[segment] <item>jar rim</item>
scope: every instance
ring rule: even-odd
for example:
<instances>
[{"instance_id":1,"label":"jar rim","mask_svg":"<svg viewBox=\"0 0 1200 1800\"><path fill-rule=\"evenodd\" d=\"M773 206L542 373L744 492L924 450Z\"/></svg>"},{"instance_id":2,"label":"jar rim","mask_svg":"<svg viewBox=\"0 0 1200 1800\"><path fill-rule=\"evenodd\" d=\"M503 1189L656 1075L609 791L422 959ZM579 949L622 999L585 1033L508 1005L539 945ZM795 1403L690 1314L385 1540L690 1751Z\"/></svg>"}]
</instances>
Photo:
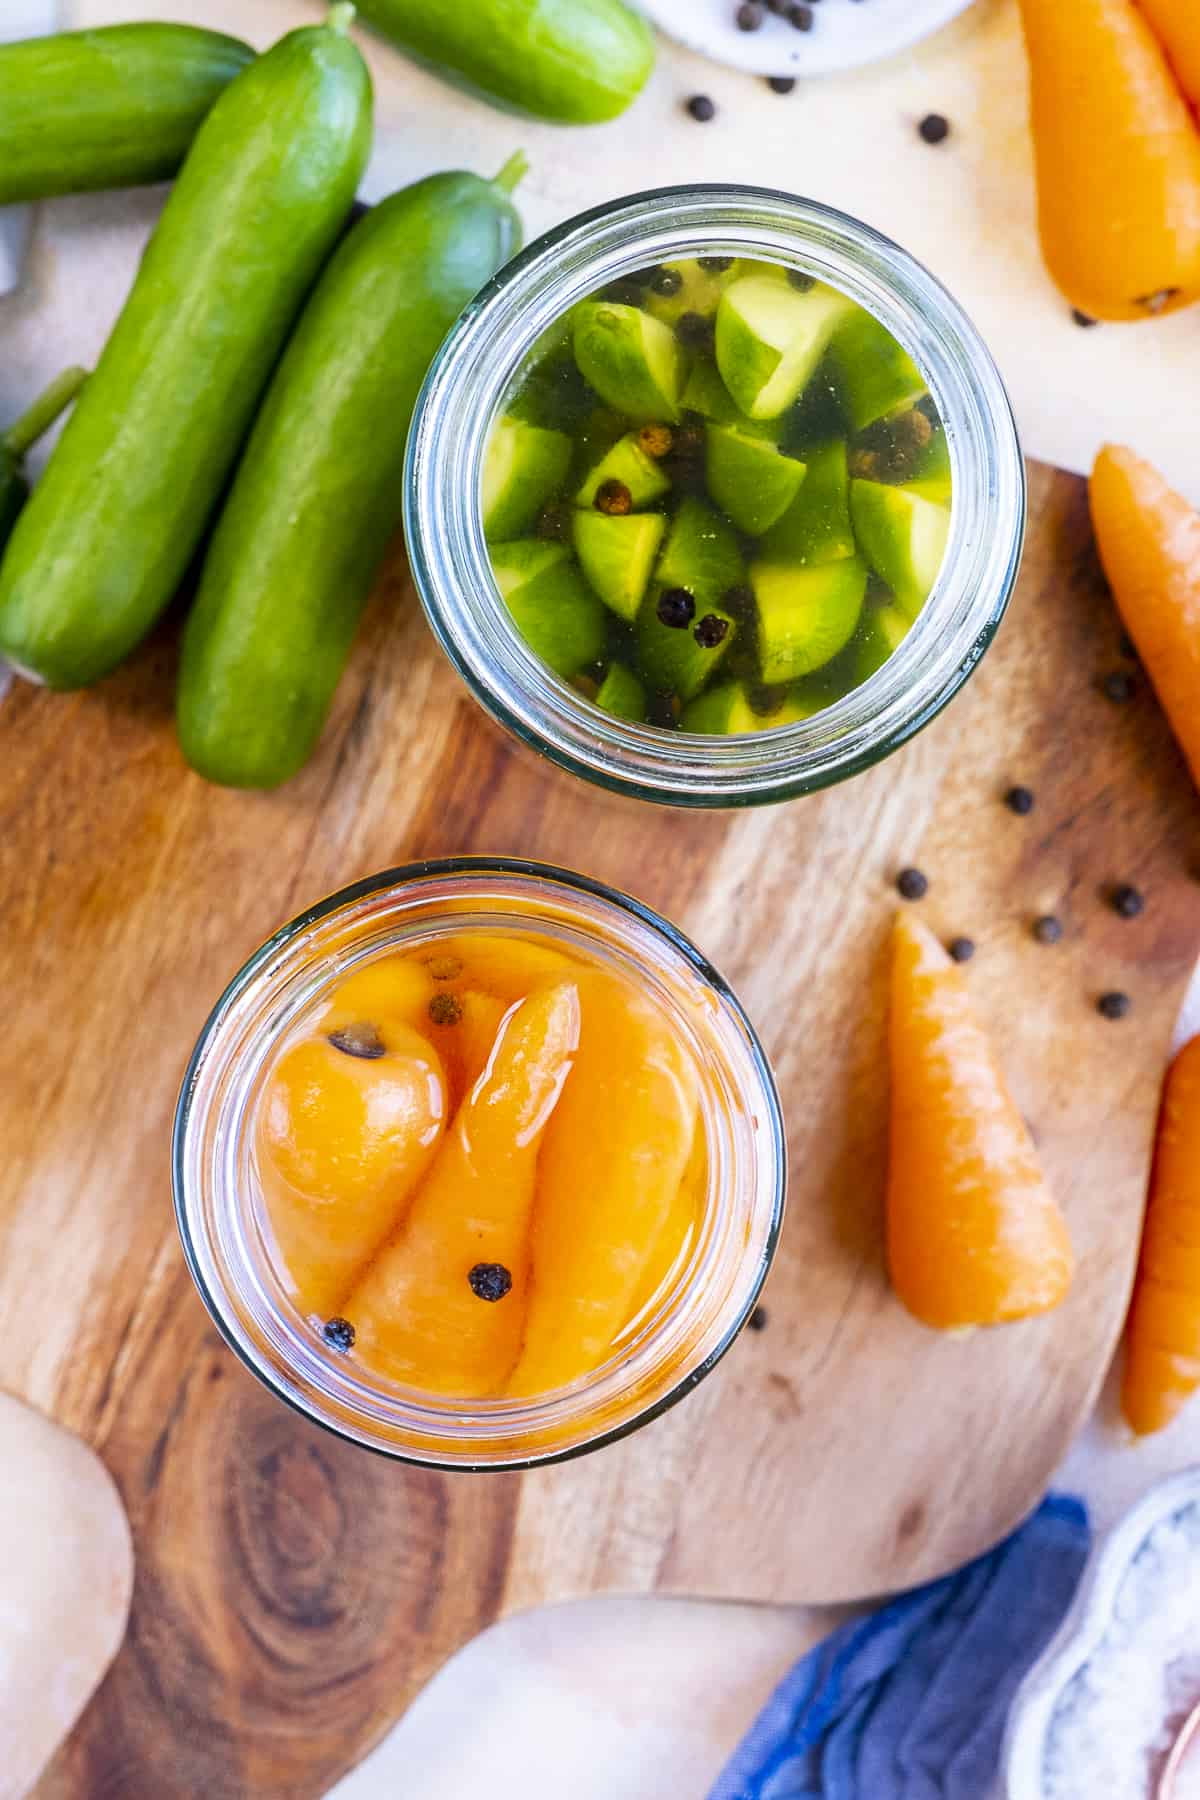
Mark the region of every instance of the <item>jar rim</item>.
<instances>
[{"instance_id":1,"label":"jar rim","mask_svg":"<svg viewBox=\"0 0 1200 1800\"><path fill-rule=\"evenodd\" d=\"M1016 578L1025 526L1025 471L1008 397L991 355L961 306L923 265L875 229L826 205L776 190L734 185L681 185L623 197L575 216L529 245L486 286L446 339L422 387L409 440L405 485L405 530L414 580L434 634L475 697L502 725L560 766L613 791L680 806L732 806L775 801L821 788L858 772L899 746L936 716L972 672L1000 623ZM487 433L516 371L546 329L580 298L650 260L727 250L804 269L840 288L875 314L921 367L945 425L954 481L950 536L938 581L900 647L870 679L808 719L759 733L728 737L665 731L606 715L545 667L515 630L492 576L478 499Z\"/></svg>"},{"instance_id":2,"label":"jar rim","mask_svg":"<svg viewBox=\"0 0 1200 1800\"><path fill-rule=\"evenodd\" d=\"M753 1310L777 1248L785 1204L786 1144L780 1100L766 1053L741 1003L722 975L680 928L640 900L590 876L540 860L495 856L457 856L401 864L338 890L283 925L244 962L213 1007L189 1059L177 1101L172 1140L172 1186L176 1220L187 1265L209 1315L238 1359L279 1399L335 1435L399 1461L448 1469L517 1470L570 1459L627 1435L671 1408L721 1360ZM733 1027L753 1108L755 1127L754 1158L755 1260L737 1291L737 1305L707 1336L702 1357L670 1368L666 1382L651 1386L656 1365L649 1335L572 1386L527 1400L472 1402L472 1426L493 1418L497 1444L529 1436L532 1447L501 1455L486 1454L487 1430L473 1440L478 1454L458 1455L444 1426L461 1402L427 1412L441 1423L426 1439L413 1426L410 1443L358 1418L343 1397L336 1406L314 1372L330 1367L318 1353L299 1371L246 1325L243 1293L230 1277L228 1244L220 1244L211 1188L219 1158L211 1148L214 1109L228 1106L221 1059L237 1061L242 1041L223 1042L230 1032L246 1031L245 1000L260 986L251 1023L259 1031L272 984L284 978L290 958L302 964L310 937L360 904L462 877L550 884L552 891L595 903L615 922L626 921L666 948L720 1004L722 1019ZM555 1438L555 1431L584 1400L589 1415L613 1421L565 1442ZM544 913L512 911L524 929L537 932L551 915L549 904ZM618 1410L623 1390L640 1395L633 1410ZM367 1393L371 1384L351 1381L347 1389ZM447 909L441 919L466 917ZM441 1448L428 1446L441 1433Z\"/></svg>"}]
</instances>

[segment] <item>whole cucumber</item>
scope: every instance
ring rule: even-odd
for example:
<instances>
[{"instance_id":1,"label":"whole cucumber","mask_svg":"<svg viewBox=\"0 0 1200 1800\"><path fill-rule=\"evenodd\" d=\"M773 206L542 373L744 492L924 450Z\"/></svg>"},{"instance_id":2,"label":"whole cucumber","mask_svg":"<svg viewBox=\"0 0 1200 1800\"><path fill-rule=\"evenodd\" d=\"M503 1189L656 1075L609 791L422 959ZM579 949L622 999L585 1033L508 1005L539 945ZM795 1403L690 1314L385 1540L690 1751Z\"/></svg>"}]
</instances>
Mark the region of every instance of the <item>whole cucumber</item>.
<instances>
[{"instance_id":1,"label":"whole cucumber","mask_svg":"<svg viewBox=\"0 0 1200 1800\"><path fill-rule=\"evenodd\" d=\"M475 293L520 244L521 224L507 194L525 168L519 156L491 184L465 172L432 176L380 203L353 227L326 268L272 381L204 563L200 588L185 631L177 710L180 741L190 765L211 780L242 787L273 787L298 771L316 743L377 569L400 520L405 446L413 405L429 364L451 324Z\"/></svg>"},{"instance_id":2,"label":"whole cucumber","mask_svg":"<svg viewBox=\"0 0 1200 1800\"><path fill-rule=\"evenodd\" d=\"M39 484L17 523L0 570L0 649L22 670L57 688L81 687L103 676L139 642L176 591L231 469L291 324L347 217L371 140L371 87L363 59L344 33L354 8L335 5L327 23L294 31L254 62L226 89L201 128L147 249L123 311Z\"/></svg>"},{"instance_id":3,"label":"whole cucumber","mask_svg":"<svg viewBox=\"0 0 1200 1800\"><path fill-rule=\"evenodd\" d=\"M0 438L0 550L6 541L29 495L29 488L24 471L24 458L29 449L48 430L77 395L87 377L87 370L73 366L55 378Z\"/></svg>"},{"instance_id":4,"label":"whole cucumber","mask_svg":"<svg viewBox=\"0 0 1200 1800\"><path fill-rule=\"evenodd\" d=\"M233 37L186 25L150 23L111 26L0 45L0 206L63 194L140 185L168 178L177 171L198 128L225 86L255 57L252 48Z\"/></svg>"},{"instance_id":5,"label":"whole cucumber","mask_svg":"<svg viewBox=\"0 0 1200 1800\"><path fill-rule=\"evenodd\" d=\"M456 0L361 0L361 15L393 43L440 74L472 88L502 106L563 123L600 123L622 114L645 84L654 63L654 40L647 22L618 0Z\"/></svg>"}]
</instances>

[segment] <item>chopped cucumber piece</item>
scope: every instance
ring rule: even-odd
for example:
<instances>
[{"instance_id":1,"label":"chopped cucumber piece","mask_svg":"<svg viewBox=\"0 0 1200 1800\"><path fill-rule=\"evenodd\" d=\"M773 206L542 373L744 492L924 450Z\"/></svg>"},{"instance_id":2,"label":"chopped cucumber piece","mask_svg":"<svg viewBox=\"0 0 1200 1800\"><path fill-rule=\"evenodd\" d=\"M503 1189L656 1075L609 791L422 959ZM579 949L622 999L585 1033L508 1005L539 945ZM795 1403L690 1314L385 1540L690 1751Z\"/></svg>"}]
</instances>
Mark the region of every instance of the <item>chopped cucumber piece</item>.
<instances>
[{"instance_id":1,"label":"chopped cucumber piece","mask_svg":"<svg viewBox=\"0 0 1200 1800\"><path fill-rule=\"evenodd\" d=\"M765 558L773 562L790 561L811 565L842 559L856 554L856 545L849 509L848 447L843 439L835 439L805 451L806 476L790 508L765 536L762 547Z\"/></svg>"},{"instance_id":2,"label":"chopped cucumber piece","mask_svg":"<svg viewBox=\"0 0 1200 1800\"><path fill-rule=\"evenodd\" d=\"M648 683L661 692L671 693L686 701L699 692L729 652L737 634L736 620L716 605L697 606L696 619L686 627L674 628L664 625L657 617L656 604L662 589L656 585L643 604L637 625L640 665ZM696 640L695 631L700 619L714 615L725 623L726 629L723 640L708 648Z\"/></svg>"},{"instance_id":3,"label":"chopped cucumber piece","mask_svg":"<svg viewBox=\"0 0 1200 1800\"><path fill-rule=\"evenodd\" d=\"M633 509L638 509L646 506L670 492L670 480L660 465L640 448L635 433L619 439L589 471L575 497L576 505L593 506L600 485L615 478L630 490Z\"/></svg>"},{"instance_id":4,"label":"chopped cucumber piece","mask_svg":"<svg viewBox=\"0 0 1200 1800\"><path fill-rule=\"evenodd\" d=\"M813 716L826 702L822 699L808 699L789 693L768 713L757 712L750 704L744 684L732 680L713 687L688 704L680 721L682 729L716 735L740 735L772 729Z\"/></svg>"},{"instance_id":5,"label":"chopped cucumber piece","mask_svg":"<svg viewBox=\"0 0 1200 1800\"><path fill-rule=\"evenodd\" d=\"M681 504L672 522L656 573L656 581L663 587L683 587L696 601L696 616L714 609L727 592L744 579L743 563L734 533L728 524L698 498L689 495Z\"/></svg>"},{"instance_id":6,"label":"chopped cucumber piece","mask_svg":"<svg viewBox=\"0 0 1200 1800\"><path fill-rule=\"evenodd\" d=\"M568 678L602 656L607 642L606 610L584 581L567 545L533 539L492 546L491 555L496 583L517 628L533 652L558 674Z\"/></svg>"},{"instance_id":7,"label":"chopped cucumber piece","mask_svg":"<svg viewBox=\"0 0 1200 1800\"><path fill-rule=\"evenodd\" d=\"M895 603L879 606L869 606L865 611L863 625L851 652L854 666L854 686L860 685L876 673L898 648L910 628L910 621Z\"/></svg>"},{"instance_id":8,"label":"chopped cucumber piece","mask_svg":"<svg viewBox=\"0 0 1200 1800\"><path fill-rule=\"evenodd\" d=\"M617 615L632 623L644 597L666 527L665 516L654 513L607 516L594 510L578 510L574 517L574 545L582 570L600 599Z\"/></svg>"},{"instance_id":9,"label":"chopped cucumber piece","mask_svg":"<svg viewBox=\"0 0 1200 1800\"><path fill-rule=\"evenodd\" d=\"M695 362L681 396L681 409L701 414L705 419L730 424L741 422L744 418L729 393L714 362L702 357Z\"/></svg>"},{"instance_id":10,"label":"chopped cucumber piece","mask_svg":"<svg viewBox=\"0 0 1200 1800\"><path fill-rule=\"evenodd\" d=\"M852 303L851 313L841 321L829 347L844 408L855 432L901 407L911 405L927 391L925 379L907 352L872 313Z\"/></svg>"},{"instance_id":11,"label":"chopped cucumber piece","mask_svg":"<svg viewBox=\"0 0 1200 1800\"><path fill-rule=\"evenodd\" d=\"M564 482L572 453L571 440L561 432L544 429L518 418L504 417L493 427L485 455L481 493L485 535L507 540L517 537L531 525L541 507Z\"/></svg>"},{"instance_id":12,"label":"chopped cucumber piece","mask_svg":"<svg viewBox=\"0 0 1200 1800\"><path fill-rule=\"evenodd\" d=\"M672 329L637 307L604 302L587 302L576 309L573 334L574 355L579 369L599 397L634 421L676 421L686 368L685 357Z\"/></svg>"},{"instance_id":13,"label":"chopped cucumber piece","mask_svg":"<svg viewBox=\"0 0 1200 1800\"><path fill-rule=\"evenodd\" d=\"M856 556L803 569L787 563L758 563L751 566L749 579L755 595L760 665L763 680L770 684L792 681L825 665L845 647L855 631L862 608L868 576L866 564Z\"/></svg>"},{"instance_id":14,"label":"chopped cucumber piece","mask_svg":"<svg viewBox=\"0 0 1200 1800\"><path fill-rule=\"evenodd\" d=\"M910 620L915 618L933 588L943 561L949 532L950 510L902 487L855 479L851 484L851 512L859 548L877 574L891 589L898 605Z\"/></svg>"},{"instance_id":15,"label":"chopped cucumber piece","mask_svg":"<svg viewBox=\"0 0 1200 1800\"><path fill-rule=\"evenodd\" d=\"M753 419L777 418L796 401L815 370L837 326L855 304L845 296L818 283L804 293L768 275L754 275L734 283L721 297L716 324L716 361L725 384L739 408Z\"/></svg>"},{"instance_id":16,"label":"chopped cucumber piece","mask_svg":"<svg viewBox=\"0 0 1200 1800\"><path fill-rule=\"evenodd\" d=\"M706 479L710 496L740 530L757 537L768 531L790 508L805 478L806 464L782 454L772 442L745 434L734 427L710 424L706 436Z\"/></svg>"},{"instance_id":17,"label":"chopped cucumber piece","mask_svg":"<svg viewBox=\"0 0 1200 1800\"><path fill-rule=\"evenodd\" d=\"M597 693L595 703L598 707L614 716L634 722L643 723L646 717L646 696L644 687L635 675L622 664L612 663Z\"/></svg>"},{"instance_id":18,"label":"chopped cucumber piece","mask_svg":"<svg viewBox=\"0 0 1200 1800\"><path fill-rule=\"evenodd\" d=\"M738 278L741 262L735 258L726 270L705 269L697 259L683 259L662 266L681 277L681 286L671 295L659 295L651 284L645 289L645 309L671 327L686 313L695 313L708 317L715 313L722 291Z\"/></svg>"}]
</instances>

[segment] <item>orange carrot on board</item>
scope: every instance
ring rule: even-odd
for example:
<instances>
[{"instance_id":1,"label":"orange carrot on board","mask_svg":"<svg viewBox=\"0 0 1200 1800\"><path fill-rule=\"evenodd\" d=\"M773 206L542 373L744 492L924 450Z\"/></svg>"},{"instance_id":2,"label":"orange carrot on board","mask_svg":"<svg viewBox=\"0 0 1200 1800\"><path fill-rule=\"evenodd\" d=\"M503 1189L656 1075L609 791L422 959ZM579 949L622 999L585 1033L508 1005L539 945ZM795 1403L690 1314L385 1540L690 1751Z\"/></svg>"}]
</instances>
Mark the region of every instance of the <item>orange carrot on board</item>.
<instances>
[{"instance_id":1,"label":"orange carrot on board","mask_svg":"<svg viewBox=\"0 0 1200 1800\"><path fill-rule=\"evenodd\" d=\"M1179 85L1194 106L1200 107L1200 4L1195 0L1136 0L1140 11L1144 14L1167 57Z\"/></svg>"},{"instance_id":2,"label":"orange carrot on board","mask_svg":"<svg viewBox=\"0 0 1200 1800\"><path fill-rule=\"evenodd\" d=\"M1174 309L1200 297L1200 132L1169 67L1165 53L1133 0L1020 0L1031 76L1031 102L1041 244L1049 272L1070 303L1091 316L1108 320L1137 319Z\"/></svg>"},{"instance_id":3,"label":"orange carrot on board","mask_svg":"<svg viewBox=\"0 0 1200 1800\"><path fill-rule=\"evenodd\" d=\"M1167 1074L1159 1120L1138 1271L1126 1330L1126 1357L1122 1389L1122 1411L1137 1434L1150 1434L1169 1424L1200 1384L1200 1040L1197 1036L1178 1053Z\"/></svg>"},{"instance_id":4,"label":"orange carrot on board","mask_svg":"<svg viewBox=\"0 0 1200 1800\"><path fill-rule=\"evenodd\" d=\"M927 927L902 914L894 929L890 1024L891 1116L887 1199L888 1268L896 1294L913 1315L927 1325L946 1330L998 1324L1050 1310L1065 1297L1073 1273L1073 1257L1066 1223L1047 1185L1021 1113L1012 1100L984 1029L975 1017L963 973Z\"/></svg>"},{"instance_id":5,"label":"orange carrot on board","mask_svg":"<svg viewBox=\"0 0 1200 1800\"><path fill-rule=\"evenodd\" d=\"M1125 447L1106 445L1096 458L1089 489L1091 516L1101 559L1118 607L1199 788L1200 786L1200 514L1169 486L1156 469Z\"/></svg>"}]
</instances>

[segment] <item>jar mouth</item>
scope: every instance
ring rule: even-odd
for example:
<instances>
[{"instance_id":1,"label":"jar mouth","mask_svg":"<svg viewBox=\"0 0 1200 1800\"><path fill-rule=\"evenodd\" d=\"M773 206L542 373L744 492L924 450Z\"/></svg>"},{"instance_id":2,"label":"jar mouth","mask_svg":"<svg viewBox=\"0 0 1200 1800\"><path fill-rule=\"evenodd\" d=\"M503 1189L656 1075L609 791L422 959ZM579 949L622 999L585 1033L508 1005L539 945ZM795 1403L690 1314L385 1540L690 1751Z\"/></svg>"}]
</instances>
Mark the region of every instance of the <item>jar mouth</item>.
<instances>
[{"instance_id":1,"label":"jar mouth","mask_svg":"<svg viewBox=\"0 0 1200 1800\"><path fill-rule=\"evenodd\" d=\"M762 1046L733 992L688 938L644 904L584 875L523 859L468 857L417 863L389 870L336 893L281 928L239 970L207 1020L185 1073L175 1117L172 1172L176 1217L188 1266L214 1322L238 1357L280 1399L340 1436L401 1460L449 1468L521 1468L567 1458L615 1440L662 1413L700 1381L726 1351L751 1313L773 1257L783 1214L786 1154L779 1097ZM715 1168L699 1242L681 1278L600 1367L564 1389L527 1399L461 1399L389 1384L329 1350L284 1291L247 1174L246 1140L263 1074L281 1045L330 985L384 950L436 934L478 929L479 919L597 951L659 990L680 995L675 1024L694 1006L709 1043L706 1080L716 1081L728 1122L706 1118ZM692 1311L681 1296L695 1282Z\"/></svg>"},{"instance_id":2,"label":"jar mouth","mask_svg":"<svg viewBox=\"0 0 1200 1800\"><path fill-rule=\"evenodd\" d=\"M730 186L682 186L645 192L583 213L531 244L482 291L447 338L426 379L410 435L405 487L405 529L412 570L431 628L475 696L501 724L558 764L607 788L670 804L713 807L775 801L822 788L868 767L926 725L962 685L989 644L1007 605L1019 564L1025 517L1024 468L1009 401L993 360L967 315L935 278L906 252L870 227L822 204L773 190ZM877 316L921 368L945 426L954 483L950 535L938 581L903 643L868 681L810 718L749 736L724 737L658 730L606 715L549 670L525 643L511 621L492 576L479 499L488 431L513 377L544 331L572 305L622 275L652 262L700 254L745 255L802 269L845 292Z\"/></svg>"}]
</instances>

